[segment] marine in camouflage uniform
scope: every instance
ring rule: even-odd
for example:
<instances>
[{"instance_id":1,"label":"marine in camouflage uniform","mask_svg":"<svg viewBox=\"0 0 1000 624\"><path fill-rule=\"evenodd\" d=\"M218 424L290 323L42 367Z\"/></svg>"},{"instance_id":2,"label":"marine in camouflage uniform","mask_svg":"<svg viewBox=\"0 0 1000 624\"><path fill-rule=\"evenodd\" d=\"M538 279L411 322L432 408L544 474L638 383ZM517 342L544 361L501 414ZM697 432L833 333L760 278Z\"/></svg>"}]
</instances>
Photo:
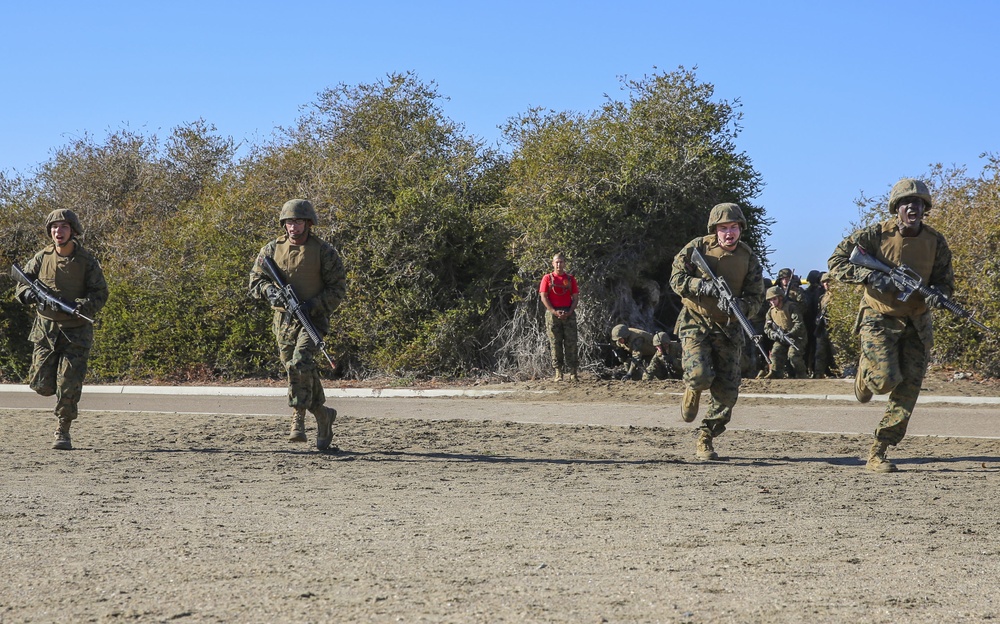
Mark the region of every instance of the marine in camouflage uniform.
<instances>
[{"instance_id":1,"label":"marine in camouflage uniform","mask_svg":"<svg viewBox=\"0 0 1000 624\"><path fill-rule=\"evenodd\" d=\"M271 280L262 264L264 257L271 257L308 312L310 319L321 337L330 330L330 315L343 300L346 292L346 274L339 254L335 248L311 232L318 220L315 210L309 200L295 199L284 203L278 219L286 233L261 249L250 274L249 291L252 297L270 302L273 309L272 329L277 342L280 358L288 378L288 404L293 410L289 442L307 442L303 415L307 410L315 416L317 427L317 449L329 450L332 437L332 425L336 417L336 410L325 406L325 396L316 361L319 349L293 314L287 311L279 289Z\"/></svg>"},{"instance_id":2,"label":"marine in camouflage uniform","mask_svg":"<svg viewBox=\"0 0 1000 624\"><path fill-rule=\"evenodd\" d=\"M547 336L549 341L552 365L555 370L554 381L562 381L564 371L568 374L571 381L578 381L578 331L575 310L577 306L579 289L575 277L565 271L565 256L561 253L556 253L552 260L553 271L543 277L539 287L540 298L546 309L545 319Z\"/></svg>"},{"instance_id":3,"label":"marine in camouflage uniform","mask_svg":"<svg viewBox=\"0 0 1000 624\"><path fill-rule=\"evenodd\" d=\"M55 416L59 420L53 449L71 450L70 425L78 416L78 407L86 374L89 354L94 341L94 328L91 323L79 317L39 305L29 337L34 346L28 385L41 396L56 396ZM79 241L84 229L73 210L60 209L51 212L45 220L46 235L54 242L38 253L24 265L23 270L29 278L37 279L51 290L54 295L77 310L80 314L93 318L106 304L109 294L102 269L98 261ZM39 303L28 285L18 284L14 295L22 304Z\"/></svg>"},{"instance_id":4,"label":"marine in camouflage uniform","mask_svg":"<svg viewBox=\"0 0 1000 624\"><path fill-rule=\"evenodd\" d=\"M833 296L829 290L830 273L826 272L821 275L818 288L822 294L819 298L815 329L815 345L814 378L836 377L833 346L829 334L829 307Z\"/></svg>"},{"instance_id":5,"label":"marine in camouflage uniform","mask_svg":"<svg viewBox=\"0 0 1000 624\"><path fill-rule=\"evenodd\" d=\"M789 268L782 268L779 272L776 278L775 285L781 288L787 299L794 301L799 304L802 304L805 297L805 294L802 288L800 280L794 274L793 270Z\"/></svg>"},{"instance_id":6,"label":"marine in camouflage uniform","mask_svg":"<svg viewBox=\"0 0 1000 624\"><path fill-rule=\"evenodd\" d=\"M855 381L855 394L860 402L867 403L874 394L890 394L884 415L875 432L875 440L869 453L867 469L877 472L893 472L897 467L886 458L887 447L896 445L903 439L924 378L933 341L931 308L940 306L940 295L926 298L915 292L905 302L898 299L898 292L886 274L850 263L849 257L857 245L873 257L891 266L905 264L917 273L925 285L948 298L953 294L954 282L951 252L943 235L924 223L923 218L933 205L926 183L912 179L901 179L890 191L888 208L892 218L856 231L839 244L828 261L830 275L841 282L865 285L865 289L854 330L860 336L861 354Z\"/></svg>"},{"instance_id":7,"label":"marine in camouflage uniform","mask_svg":"<svg viewBox=\"0 0 1000 624\"><path fill-rule=\"evenodd\" d=\"M671 340L668 332L658 332L653 337L652 342L656 352L646 367L642 377L643 381L671 379L678 379L682 378L681 360L682 352L680 342Z\"/></svg>"},{"instance_id":8,"label":"marine in camouflage uniform","mask_svg":"<svg viewBox=\"0 0 1000 624\"><path fill-rule=\"evenodd\" d=\"M614 344L628 353L629 358L625 363L626 370L622 378L623 381L640 379L653 357L657 354L657 350L653 343L653 335L646 331L634 328L630 328L623 324L618 324L612 330L611 337Z\"/></svg>"},{"instance_id":9,"label":"marine in camouflage uniform","mask_svg":"<svg viewBox=\"0 0 1000 624\"><path fill-rule=\"evenodd\" d=\"M745 315L753 316L763 303L764 285L761 265L750 247L738 239L747 226L741 207L730 202L713 206L708 221L709 235L692 240L673 258L670 286L682 299L682 308L678 317L675 333L681 340L683 377L686 387L682 405L682 417L685 422L692 422L698 414L701 392L709 389L711 396L710 406L701 424L696 449L700 459L718 459L712 440L723 433L732 416L732 410L738 398L741 375L741 353L744 343L742 330L737 320L719 307L718 293L710 280L704 279L691 260L693 250L698 249L715 275L725 280Z\"/></svg>"},{"instance_id":10,"label":"marine in camouflage uniform","mask_svg":"<svg viewBox=\"0 0 1000 624\"><path fill-rule=\"evenodd\" d=\"M773 342L770 354L772 363L769 371L760 377L771 379L779 379L785 376L787 365L791 366L793 378L804 378L808 376L805 360L806 328L801 309L796 302L785 298L783 289L777 285L766 290L766 297L769 302L769 308L765 316L764 332ZM775 328L779 329L793 341L795 345L789 345L784 342Z\"/></svg>"}]
</instances>

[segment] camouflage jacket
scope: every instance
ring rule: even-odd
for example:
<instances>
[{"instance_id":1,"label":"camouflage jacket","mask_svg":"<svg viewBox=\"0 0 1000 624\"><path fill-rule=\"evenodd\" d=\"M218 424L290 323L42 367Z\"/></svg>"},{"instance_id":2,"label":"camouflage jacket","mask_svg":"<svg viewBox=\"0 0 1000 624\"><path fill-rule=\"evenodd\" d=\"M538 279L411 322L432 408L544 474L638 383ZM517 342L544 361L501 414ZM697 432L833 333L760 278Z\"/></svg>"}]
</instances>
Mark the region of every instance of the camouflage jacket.
<instances>
[{"instance_id":1,"label":"camouflage jacket","mask_svg":"<svg viewBox=\"0 0 1000 624\"><path fill-rule=\"evenodd\" d=\"M310 300L310 317L318 332L323 335L329 331L331 313L340 305L346 294L346 273L339 254L333 246L310 233L310 238L320 243L320 270L323 287L321 292ZM265 245L260 251L251 270L249 284L250 297L261 300L267 301L266 292L268 286L274 285L261 265L262 257L274 258L276 246L286 241L288 236L283 236ZM294 343L301 329L295 317L281 309L274 308L273 326L276 336L283 342Z\"/></svg>"},{"instance_id":2,"label":"camouflage jacket","mask_svg":"<svg viewBox=\"0 0 1000 624\"><path fill-rule=\"evenodd\" d=\"M670 287L683 299L694 299L697 295L697 288L702 276L690 260L693 250L697 248L702 255L706 255L707 249L719 246L714 236L697 237L683 247L674 258L670 279ZM739 300L742 310L747 317L753 317L764 304L764 296L765 292L762 267L756 256L745 243L740 242L739 246L749 253L749 264L742 288L738 290L733 289L733 296ZM713 330L714 323L684 305L680 311L674 333L683 338L682 333L706 333ZM738 339L742 330L735 318L730 318L730 322L721 328L734 339Z\"/></svg>"},{"instance_id":3,"label":"camouflage jacket","mask_svg":"<svg viewBox=\"0 0 1000 624\"><path fill-rule=\"evenodd\" d=\"M879 260L892 266L882 254L881 247L883 239L898 232L898 221L894 218L858 230L843 240L836 248L828 261L828 265L831 277L843 283L865 284L866 296L862 298L858 316L858 324L866 314L883 316L868 303L868 297L876 297L881 294L865 283L874 270L852 264L849 259L852 252L856 246L860 246ZM937 239L935 255L931 264L930 274L924 285L939 289L944 295L950 297L954 290L954 275L952 265L952 254L943 235L923 223L924 228ZM930 313L924 305L908 315L922 333L930 331ZM896 306L903 310L904 302L899 302ZM915 293L911 298L920 296ZM894 305L889 298L889 305ZM856 323L855 330L859 329Z\"/></svg>"},{"instance_id":4,"label":"camouflage jacket","mask_svg":"<svg viewBox=\"0 0 1000 624\"><path fill-rule=\"evenodd\" d=\"M72 254L61 261L83 264L83 295L71 299L61 292L55 282L48 283L45 279L41 280L55 295L70 305L78 304L79 313L93 318L105 305L109 297L109 291L102 268L96 257L76 241ZM60 331L76 328L87 329L81 335L81 340L89 344L92 340L92 327L87 321L58 312L38 310L29 339L33 342L39 342L46 338L53 345ZM38 253L22 267L24 273L32 279L36 279L47 256L52 256L56 253L54 245L49 245ZM27 303L26 296L30 290L27 285L18 284L15 290L15 298L22 303Z\"/></svg>"}]
</instances>

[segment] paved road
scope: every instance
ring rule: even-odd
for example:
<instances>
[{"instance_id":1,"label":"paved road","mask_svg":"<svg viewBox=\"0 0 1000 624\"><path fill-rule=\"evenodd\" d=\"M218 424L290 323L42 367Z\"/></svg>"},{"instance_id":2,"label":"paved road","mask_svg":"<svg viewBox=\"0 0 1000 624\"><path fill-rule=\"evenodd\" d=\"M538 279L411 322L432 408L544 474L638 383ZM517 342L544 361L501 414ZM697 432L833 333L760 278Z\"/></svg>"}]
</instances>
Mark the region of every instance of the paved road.
<instances>
[{"instance_id":1,"label":"paved road","mask_svg":"<svg viewBox=\"0 0 1000 624\"><path fill-rule=\"evenodd\" d=\"M549 424L579 424L654 427L694 427L679 420L679 395L664 395L663 406L627 403L514 402L475 390L448 390L415 392L411 390L328 390L328 403L336 407L342 415L360 418L391 418L501 420ZM207 414L240 414L250 416L283 416L288 414L284 390L276 388L227 388L90 386L85 388L80 411L114 411ZM745 395L736 410L731 429L862 434L872 433L881 416L884 402L862 405L838 396L813 397L806 403L784 395L769 395L766 402L757 395ZM908 431L910 435L1000 438L1000 398L981 399L934 397L934 401L918 405ZM0 409L51 409L55 399L38 396L23 386L0 386Z\"/></svg>"}]
</instances>

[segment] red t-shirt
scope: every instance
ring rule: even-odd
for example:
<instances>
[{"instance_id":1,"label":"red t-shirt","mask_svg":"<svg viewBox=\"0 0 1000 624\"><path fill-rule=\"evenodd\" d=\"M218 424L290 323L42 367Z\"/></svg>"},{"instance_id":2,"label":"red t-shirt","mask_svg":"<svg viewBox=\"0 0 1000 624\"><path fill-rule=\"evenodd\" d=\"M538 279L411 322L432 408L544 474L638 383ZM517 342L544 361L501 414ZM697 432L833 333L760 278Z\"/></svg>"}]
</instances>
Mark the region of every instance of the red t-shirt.
<instances>
[{"instance_id":1,"label":"red t-shirt","mask_svg":"<svg viewBox=\"0 0 1000 624\"><path fill-rule=\"evenodd\" d=\"M575 277L567 273L559 277L553 273L544 275L539 288L539 293L547 293L549 300L553 307L558 308L569 308L572 304L572 296L579 292Z\"/></svg>"}]
</instances>

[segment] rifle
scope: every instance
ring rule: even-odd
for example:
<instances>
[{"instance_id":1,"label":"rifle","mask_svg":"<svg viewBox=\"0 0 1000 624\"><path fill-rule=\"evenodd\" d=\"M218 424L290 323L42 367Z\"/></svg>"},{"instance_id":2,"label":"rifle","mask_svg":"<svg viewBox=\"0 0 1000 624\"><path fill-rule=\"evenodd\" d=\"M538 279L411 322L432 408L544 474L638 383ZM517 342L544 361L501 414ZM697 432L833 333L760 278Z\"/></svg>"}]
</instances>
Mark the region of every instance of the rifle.
<instances>
[{"instance_id":1,"label":"rifle","mask_svg":"<svg viewBox=\"0 0 1000 624\"><path fill-rule=\"evenodd\" d=\"M94 324L94 319L84 315L74 306L68 304L56 296L50 289L37 279L32 279L14 262L11 267L11 277L16 281L30 288L39 304L52 310L59 311Z\"/></svg>"},{"instance_id":2,"label":"rifle","mask_svg":"<svg viewBox=\"0 0 1000 624\"><path fill-rule=\"evenodd\" d=\"M968 320L976 326L985 331L991 331L987 326L975 319L971 313L952 301L935 288L931 288L923 285L921 277L912 269L906 265L891 267L872 256L860 246L856 246L849 258L850 263L877 271L888 275L899 292L897 298L901 301L907 301L915 291L926 298L933 295L940 296L941 306L945 308L957 316Z\"/></svg>"},{"instance_id":3,"label":"rifle","mask_svg":"<svg viewBox=\"0 0 1000 624\"><path fill-rule=\"evenodd\" d=\"M308 311L303 306L291 285L284 278L272 257L262 256L262 264L267 273L281 292L281 296L289 313L293 315L299 322L310 338L330 364L331 368L336 369L336 364L325 351L325 343L309 317Z\"/></svg>"},{"instance_id":4,"label":"rifle","mask_svg":"<svg viewBox=\"0 0 1000 624\"><path fill-rule=\"evenodd\" d=\"M771 323L771 331L774 335L778 336L779 340L787 345L794 347L795 349L799 349L798 345L791 336L780 327L773 323Z\"/></svg>"},{"instance_id":5,"label":"rifle","mask_svg":"<svg viewBox=\"0 0 1000 624\"><path fill-rule=\"evenodd\" d=\"M691 259L702 273L704 278L713 282L719 294L719 305L720 309L735 317L744 332L755 344L763 356L769 367L772 365L769 355L761 344L761 335L755 333L752 325L739 307L735 297L723 278L715 276L704 258L696 247L692 252Z\"/></svg>"}]
</instances>

